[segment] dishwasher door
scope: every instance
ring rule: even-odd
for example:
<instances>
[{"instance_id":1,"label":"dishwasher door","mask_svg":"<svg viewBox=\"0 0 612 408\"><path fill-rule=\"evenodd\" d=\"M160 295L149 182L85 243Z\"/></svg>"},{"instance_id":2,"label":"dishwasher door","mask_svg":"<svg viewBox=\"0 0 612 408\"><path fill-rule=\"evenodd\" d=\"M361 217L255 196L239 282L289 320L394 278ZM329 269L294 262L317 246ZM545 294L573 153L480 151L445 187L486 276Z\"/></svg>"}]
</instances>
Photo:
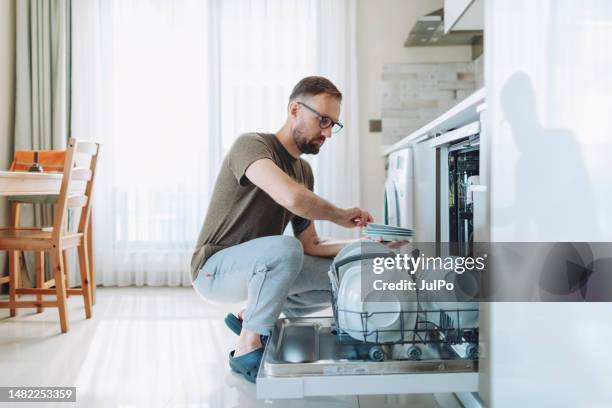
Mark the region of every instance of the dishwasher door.
<instances>
[{"instance_id":1,"label":"dishwasher door","mask_svg":"<svg viewBox=\"0 0 612 408\"><path fill-rule=\"evenodd\" d=\"M470 358L466 344L452 345L440 343L377 345L358 341L335 333L333 317L279 319L265 349L256 384L258 399L302 398L312 396L392 394L427 393L471 393L478 391L478 360Z\"/></svg>"}]
</instances>

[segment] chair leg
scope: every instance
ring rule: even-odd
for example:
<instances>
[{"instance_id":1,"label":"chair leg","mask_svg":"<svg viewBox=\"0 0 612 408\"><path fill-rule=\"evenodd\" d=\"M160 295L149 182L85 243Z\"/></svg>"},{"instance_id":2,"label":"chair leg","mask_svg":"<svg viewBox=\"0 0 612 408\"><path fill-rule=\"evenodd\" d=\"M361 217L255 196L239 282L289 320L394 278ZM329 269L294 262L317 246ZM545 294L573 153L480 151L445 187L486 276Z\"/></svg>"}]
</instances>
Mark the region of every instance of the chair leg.
<instances>
[{"instance_id":1,"label":"chair leg","mask_svg":"<svg viewBox=\"0 0 612 408\"><path fill-rule=\"evenodd\" d=\"M51 252L51 263L54 274L55 284L56 288L57 302L60 321L61 331L65 334L69 328L67 316L66 291L63 271L62 252L61 248L54 248Z\"/></svg>"},{"instance_id":2,"label":"chair leg","mask_svg":"<svg viewBox=\"0 0 612 408\"><path fill-rule=\"evenodd\" d=\"M17 300L16 288L18 288L20 280L20 251L9 251L9 298L12 303ZM10 212L9 225L13 227L19 227L20 207L20 203L15 202L11 202L11 208ZM17 314L17 308L10 308L10 316L14 318Z\"/></svg>"},{"instance_id":3,"label":"chair leg","mask_svg":"<svg viewBox=\"0 0 612 408\"><path fill-rule=\"evenodd\" d=\"M45 261L44 263L45 253L43 252L35 252L35 270L36 288L44 288L45 276ZM44 306L36 306L37 313L42 313L44 310ZM43 295L37 294L35 299L39 302L43 300Z\"/></svg>"},{"instance_id":4,"label":"chair leg","mask_svg":"<svg viewBox=\"0 0 612 408\"><path fill-rule=\"evenodd\" d=\"M14 302L17 300L18 296L16 292L19 286L20 278L20 251L9 251L9 298L10 302ZM17 308L10 308L10 317L14 317L17 316Z\"/></svg>"},{"instance_id":5,"label":"chair leg","mask_svg":"<svg viewBox=\"0 0 612 408\"><path fill-rule=\"evenodd\" d=\"M79 262L79 267L81 279L81 287L83 291L84 306L85 310L86 318L91 318L92 314L91 291L91 283L89 277L89 268L88 251L86 245L82 244L77 247Z\"/></svg>"},{"instance_id":6,"label":"chair leg","mask_svg":"<svg viewBox=\"0 0 612 408\"><path fill-rule=\"evenodd\" d=\"M16 202L11 202L11 209L10 216L9 225L13 227L19 227L20 210L21 208L20 203Z\"/></svg>"},{"instance_id":7,"label":"chair leg","mask_svg":"<svg viewBox=\"0 0 612 408\"><path fill-rule=\"evenodd\" d=\"M96 290L95 267L95 260L93 252L93 236L92 232L93 216L94 215L90 214L89 223L87 230L87 243L86 245L88 253L89 265L89 271L91 290L92 297L91 298L93 306L96 302Z\"/></svg>"},{"instance_id":8,"label":"chair leg","mask_svg":"<svg viewBox=\"0 0 612 408\"><path fill-rule=\"evenodd\" d=\"M63 260L64 272L65 282L65 286L67 289L70 288L69 279L69 275L70 269L69 264L69 256L68 249L66 249L62 251ZM71 297L70 296L67 292L67 298Z\"/></svg>"}]
</instances>

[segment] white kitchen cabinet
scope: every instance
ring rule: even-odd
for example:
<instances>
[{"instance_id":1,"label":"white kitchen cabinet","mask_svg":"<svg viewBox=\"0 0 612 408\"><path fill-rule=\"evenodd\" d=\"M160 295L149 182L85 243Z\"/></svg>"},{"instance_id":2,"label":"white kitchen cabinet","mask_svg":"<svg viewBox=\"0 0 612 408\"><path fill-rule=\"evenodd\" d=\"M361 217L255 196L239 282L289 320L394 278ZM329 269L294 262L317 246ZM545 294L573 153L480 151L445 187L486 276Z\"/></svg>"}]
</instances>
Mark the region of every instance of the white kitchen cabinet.
<instances>
[{"instance_id":1,"label":"white kitchen cabinet","mask_svg":"<svg viewBox=\"0 0 612 408\"><path fill-rule=\"evenodd\" d=\"M486 131L488 135L490 165L488 198L490 205L490 237L492 241L575 242L612 241L612 217L609 210L612 197L612 123L609 119L609 91L612 87L612 54L608 51L612 38L612 8L608 0L506 1L488 0L486 4L486 23L485 64L487 96ZM612 407L612 393L609 386L612 356L606 351L611 330L612 303L496 303L486 309L489 325L487 331L481 326L481 335L487 342L487 358L481 368L486 374L481 390L492 407L540 407L545 406Z\"/></svg>"},{"instance_id":2,"label":"white kitchen cabinet","mask_svg":"<svg viewBox=\"0 0 612 408\"><path fill-rule=\"evenodd\" d=\"M436 153L425 140L414 144L413 148L414 178L414 191L413 196L415 237L416 235L421 242L435 242L436 238Z\"/></svg>"}]
</instances>

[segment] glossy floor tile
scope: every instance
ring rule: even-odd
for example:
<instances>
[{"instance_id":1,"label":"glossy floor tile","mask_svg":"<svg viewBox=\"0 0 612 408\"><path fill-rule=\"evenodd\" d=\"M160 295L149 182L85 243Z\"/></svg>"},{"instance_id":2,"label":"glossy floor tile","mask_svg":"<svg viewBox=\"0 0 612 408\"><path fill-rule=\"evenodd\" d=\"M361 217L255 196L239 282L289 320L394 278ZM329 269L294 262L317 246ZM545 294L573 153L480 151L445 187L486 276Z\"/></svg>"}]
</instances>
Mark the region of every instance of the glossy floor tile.
<instances>
[{"instance_id":1,"label":"glossy floor tile","mask_svg":"<svg viewBox=\"0 0 612 408\"><path fill-rule=\"evenodd\" d=\"M323 397L294 400L256 400L255 387L229 370L227 356L237 338L224 326L223 317L229 310L238 310L239 305L216 306L205 302L190 288L128 288L99 288L93 318L85 319L81 298L75 295L69 298L70 331L63 335L60 331L57 310L51 308L38 315L32 309L19 309L17 318L9 318L7 309L0 309L0 386L77 386L77 404L64 403L59 406L100 407L317 407L396 407L403 406L425 408L438 406L432 395L368 396ZM55 406L59 404L35 403L34 407ZM31 404L18 403L24 408Z\"/></svg>"}]
</instances>

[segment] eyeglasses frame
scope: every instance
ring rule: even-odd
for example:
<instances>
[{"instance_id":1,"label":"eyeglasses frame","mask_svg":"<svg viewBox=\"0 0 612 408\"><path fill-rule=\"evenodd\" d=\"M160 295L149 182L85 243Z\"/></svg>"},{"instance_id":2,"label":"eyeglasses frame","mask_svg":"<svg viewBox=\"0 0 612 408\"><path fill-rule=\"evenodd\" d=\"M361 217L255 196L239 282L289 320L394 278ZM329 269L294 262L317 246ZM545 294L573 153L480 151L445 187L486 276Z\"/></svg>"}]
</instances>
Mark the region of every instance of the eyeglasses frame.
<instances>
[{"instance_id":1,"label":"eyeglasses frame","mask_svg":"<svg viewBox=\"0 0 612 408\"><path fill-rule=\"evenodd\" d=\"M309 110L317 116L320 122L319 123L320 128L323 129L332 128L332 133L336 134L337 133L342 130L344 126L342 123L334 121L334 120L327 116L322 115L322 114L313 108L304 103L300 101L295 102L299 105L303 106L307 109ZM328 126L324 126L323 123L324 119L329 119L332 123ZM338 130L334 131L333 128L334 124L335 125L339 126Z\"/></svg>"}]
</instances>

